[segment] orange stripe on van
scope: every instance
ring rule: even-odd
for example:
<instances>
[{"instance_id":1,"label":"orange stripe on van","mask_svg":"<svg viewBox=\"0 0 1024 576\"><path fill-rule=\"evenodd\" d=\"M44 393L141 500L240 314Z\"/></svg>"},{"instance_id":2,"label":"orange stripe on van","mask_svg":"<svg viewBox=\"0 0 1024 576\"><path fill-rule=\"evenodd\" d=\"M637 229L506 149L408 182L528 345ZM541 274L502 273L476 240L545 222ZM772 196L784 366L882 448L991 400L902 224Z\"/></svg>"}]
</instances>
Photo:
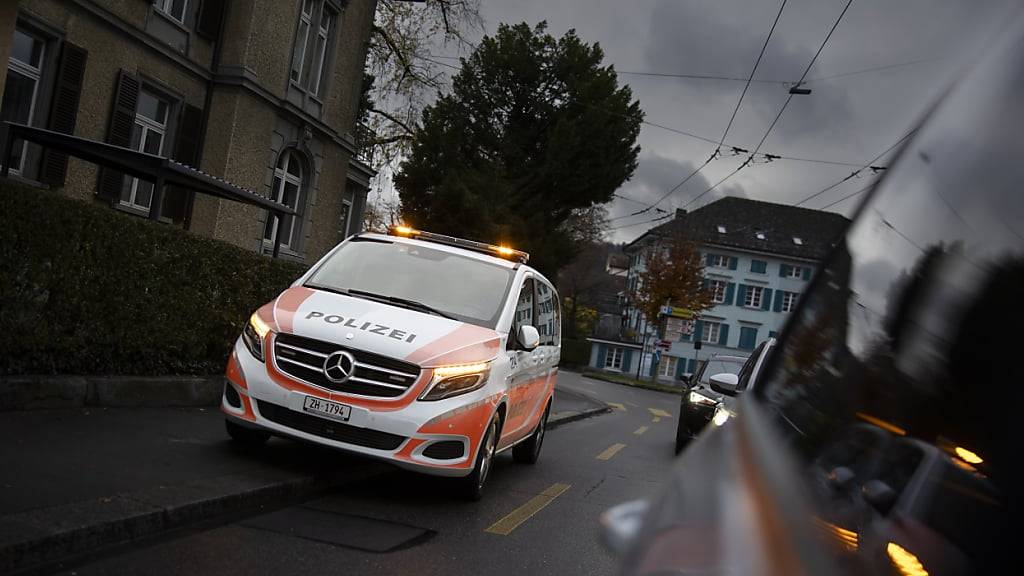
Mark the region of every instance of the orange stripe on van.
<instances>
[{"instance_id":1,"label":"orange stripe on van","mask_svg":"<svg viewBox=\"0 0 1024 576\"><path fill-rule=\"evenodd\" d=\"M242 389L247 389L247 386L244 375L239 365L236 353L233 351L230 355L225 374L230 381Z\"/></svg>"},{"instance_id":2,"label":"orange stripe on van","mask_svg":"<svg viewBox=\"0 0 1024 576\"><path fill-rule=\"evenodd\" d=\"M275 306L275 316L281 332L293 333L293 323L295 314L303 302L313 295L315 291L306 287L300 286L287 289L277 298Z\"/></svg>"},{"instance_id":3,"label":"orange stripe on van","mask_svg":"<svg viewBox=\"0 0 1024 576\"><path fill-rule=\"evenodd\" d=\"M479 362L492 359L497 355L500 345L500 336L493 330L470 324L463 324L450 333L422 346L407 356L406 361L424 366L434 366L446 364Z\"/></svg>"}]
</instances>

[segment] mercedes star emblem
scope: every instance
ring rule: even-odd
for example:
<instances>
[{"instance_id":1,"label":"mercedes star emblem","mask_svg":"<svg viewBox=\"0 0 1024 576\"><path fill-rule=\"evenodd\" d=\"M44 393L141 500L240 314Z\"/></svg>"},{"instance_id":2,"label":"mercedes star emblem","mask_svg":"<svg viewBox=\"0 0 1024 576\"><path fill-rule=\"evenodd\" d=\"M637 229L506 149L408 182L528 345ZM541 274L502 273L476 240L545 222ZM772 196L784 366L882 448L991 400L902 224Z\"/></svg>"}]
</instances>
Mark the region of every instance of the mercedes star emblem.
<instances>
[{"instance_id":1,"label":"mercedes star emblem","mask_svg":"<svg viewBox=\"0 0 1024 576\"><path fill-rule=\"evenodd\" d=\"M348 380L353 374L355 367L355 359L350 353L343 351L337 351L330 354L325 360L323 366L323 371L327 379L334 383L342 383Z\"/></svg>"}]
</instances>

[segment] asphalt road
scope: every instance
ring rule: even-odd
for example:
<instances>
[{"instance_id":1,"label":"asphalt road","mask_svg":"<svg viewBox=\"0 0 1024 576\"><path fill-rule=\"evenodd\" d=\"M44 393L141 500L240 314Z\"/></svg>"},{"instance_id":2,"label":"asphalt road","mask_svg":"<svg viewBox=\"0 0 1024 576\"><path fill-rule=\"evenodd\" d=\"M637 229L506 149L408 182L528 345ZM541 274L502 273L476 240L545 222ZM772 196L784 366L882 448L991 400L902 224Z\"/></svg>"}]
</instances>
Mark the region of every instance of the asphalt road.
<instances>
[{"instance_id":1,"label":"asphalt road","mask_svg":"<svg viewBox=\"0 0 1024 576\"><path fill-rule=\"evenodd\" d=\"M193 530L130 546L62 569L62 574L232 575L237 574L420 574L614 574L617 561L600 544L598 516L611 505L658 492L673 461L673 442L679 397L585 378L563 370L557 386L614 404L613 412L567 424L548 433L539 462L533 466L516 465L508 452L497 459L482 502L470 503L459 500L449 480L424 476L396 469L315 500L201 530Z\"/></svg>"}]
</instances>

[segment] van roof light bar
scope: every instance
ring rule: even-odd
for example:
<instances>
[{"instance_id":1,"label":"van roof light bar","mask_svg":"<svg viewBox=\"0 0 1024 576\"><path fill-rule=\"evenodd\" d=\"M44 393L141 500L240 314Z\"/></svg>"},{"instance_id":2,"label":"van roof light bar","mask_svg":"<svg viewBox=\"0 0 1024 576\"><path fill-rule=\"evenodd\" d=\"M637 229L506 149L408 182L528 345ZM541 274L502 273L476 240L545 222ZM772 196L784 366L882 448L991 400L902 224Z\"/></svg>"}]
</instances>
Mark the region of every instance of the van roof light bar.
<instances>
[{"instance_id":1,"label":"van roof light bar","mask_svg":"<svg viewBox=\"0 0 1024 576\"><path fill-rule=\"evenodd\" d=\"M390 226L387 232L391 235L417 239L465 249L525 264L529 259L528 253L505 246L500 246L424 231L401 225Z\"/></svg>"}]
</instances>

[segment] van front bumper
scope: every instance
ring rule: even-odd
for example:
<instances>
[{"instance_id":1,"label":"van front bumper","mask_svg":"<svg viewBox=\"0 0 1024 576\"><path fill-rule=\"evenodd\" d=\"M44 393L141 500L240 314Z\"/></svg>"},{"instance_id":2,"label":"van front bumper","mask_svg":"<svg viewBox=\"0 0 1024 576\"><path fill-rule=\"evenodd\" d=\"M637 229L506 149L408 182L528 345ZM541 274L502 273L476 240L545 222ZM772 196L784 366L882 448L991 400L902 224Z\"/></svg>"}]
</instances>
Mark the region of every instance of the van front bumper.
<instances>
[{"instance_id":1,"label":"van front bumper","mask_svg":"<svg viewBox=\"0 0 1024 576\"><path fill-rule=\"evenodd\" d=\"M267 363L257 360L239 339L229 360L221 409L226 416L239 425L388 461L401 467L439 476L466 476L472 471L481 438L500 401L500 395L490 391L489 385L468 394L433 402L418 401L411 397L387 404L378 400L354 397L295 381L283 381L280 373L272 375ZM350 406L349 420L341 422L308 413L302 409L307 395ZM410 390L410 396L419 394L422 384L418 381ZM420 378L429 378L429 370L423 370Z\"/></svg>"}]
</instances>

